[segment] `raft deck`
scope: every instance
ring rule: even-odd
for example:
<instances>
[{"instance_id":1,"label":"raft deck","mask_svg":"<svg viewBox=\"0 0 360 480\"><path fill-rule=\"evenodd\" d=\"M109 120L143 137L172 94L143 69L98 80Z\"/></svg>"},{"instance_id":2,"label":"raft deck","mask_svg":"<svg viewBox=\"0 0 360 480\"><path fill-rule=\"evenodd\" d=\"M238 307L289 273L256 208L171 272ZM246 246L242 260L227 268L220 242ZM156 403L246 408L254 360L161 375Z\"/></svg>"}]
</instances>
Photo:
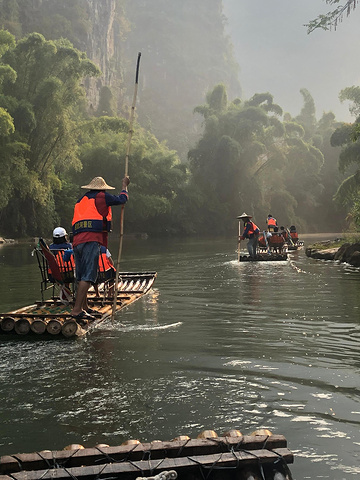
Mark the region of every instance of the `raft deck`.
<instances>
[{"instance_id":1,"label":"raft deck","mask_svg":"<svg viewBox=\"0 0 360 480\"><path fill-rule=\"evenodd\" d=\"M94 290L89 291L88 298L89 307L99 312L92 315L96 318L85 325L79 325L74 318L70 317L71 305L66 305L60 301L57 296L49 300L40 301L28 306L6 313L0 313L0 333L9 334L27 335L28 334L53 336L79 337L84 335L95 328L105 320L111 317L113 305L113 297L105 297L100 295L104 293L100 285L99 289L100 297L97 297ZM157 272L124 272L119 274L118 290L116 308L116 312L120 311L144 295L149 292L157 276Z\"/></svg>"},{"instance_id":2,"label":"raft deck","mask_svg":"<svg viewBox=\"0 0 360 480\"><path fill-rule=\"evenodd\" d=\"M141 443L137 440L130 440L119 446L99 445L93 448L84 448L80 445L72 445L61 451L51 451L47 450L35 453L4 456L0 458L0 480L45 480L49 479L64 480L96 480L100 478L116 480L136 480L140 477L167 478L167 474L172 472L171 478L178 477L182 480L211 479L217 480L261 478L265 480L273 480L276 473L276 479L289 479L291 475L287 465L293 462L293 454L287 447L287 441L283 435L274 435L232 435L235 429L220 437L191 439L186 436L180 436L169 442L155 441L148 443Z\"/></svg>"}]
</instances>

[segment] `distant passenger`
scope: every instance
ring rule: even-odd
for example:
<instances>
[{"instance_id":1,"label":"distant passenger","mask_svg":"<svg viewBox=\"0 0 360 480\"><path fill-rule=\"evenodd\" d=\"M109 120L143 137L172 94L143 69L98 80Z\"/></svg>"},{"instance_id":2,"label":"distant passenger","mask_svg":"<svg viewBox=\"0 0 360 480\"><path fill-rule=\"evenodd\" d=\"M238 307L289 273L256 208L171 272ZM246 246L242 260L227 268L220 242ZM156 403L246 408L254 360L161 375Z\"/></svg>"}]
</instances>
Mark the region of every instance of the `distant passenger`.
<instances>
[{"instance_id":1,"label":"distant passenger","mask_svg":"<svg viewBox=\"0 0 360 480\"><path fill-rule=\"evenodd\" d=\"M266 221L267 221L267 228L269 232L273 232L275 227L277 227L277 220L270 214L269 214Z\"/></svg>"},{"instance_id":2,"label":"distant passenger","mask_svg":"<svg viewBox=\"0 0 360 480\"><path fill-rule=\"evenodd\" d=\"M280 232L284 239L286 240L288 235L286 231L284 226L280 226Z\"/></svg>"},{"instance_id":3,"label":"distant passenger","mask_svg":"<svg viewBox=\"0 0 360 480\"><path fill-rule=\"evenodd\" d=\"M298 242L298 234L294 225L291 225L289 230L292 241L294 244L295 246Z\"/></svg>"}]
</instances>

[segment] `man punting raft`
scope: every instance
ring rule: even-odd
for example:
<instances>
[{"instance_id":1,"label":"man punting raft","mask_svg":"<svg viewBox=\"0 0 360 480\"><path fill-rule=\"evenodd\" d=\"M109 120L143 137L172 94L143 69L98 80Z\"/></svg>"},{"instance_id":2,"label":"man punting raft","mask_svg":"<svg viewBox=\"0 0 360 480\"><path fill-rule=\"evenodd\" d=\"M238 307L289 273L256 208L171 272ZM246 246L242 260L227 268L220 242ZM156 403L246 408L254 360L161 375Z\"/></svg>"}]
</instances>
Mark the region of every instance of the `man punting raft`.
<instances>
[{"instance_id":1,"label":"man punting raft","mask_svg":"<svg viewBox=\"0 0 360 480\"><path fill-rule=\"evenodd\" d=\"M121 205L127 202L128 198L127 188L130 181L128 176L125 176L122 181L122 190L119 195L112 195L105 191L116 189L108 185L102 177L96 177L87 185L80 187L88 190L78 201L75 206L72 224L73 236L73 248L75 259L75 266L77 285L77 291L75 303L71 312L71 316L76 320L82 323L87 322L95 311L89 307L87 300L87 293L91 285L96 283L98 274L98 270L100 251L100 246L107 247L108 233L111 229L112 212L111 205Z\"/></svg>"},{"instance_id":2,"label":"man punting raft","mask_svg":"<svg viewBox=\"0 0 360 480\"><path fill-rule=\"evenodd\" d=\"M110 263L107 248L107 240L112 218L111 205L124 205L128 198L127 189L130 180L126 175L122 182L122 192L118 195L109 195L106 190L115 188L108 185L102 177L96 177L87 185L82 187L88 190L75 205L73 221L73 245L67 242L67 232L63 227L56 227L53 233L53 244L49 247L41 238L35 251L42 277L41 287L42 301L15 311L0 315L0 331L24 335L30 333L40 334L47 333L54 335L61 333L66 337L81 336L111 315L117 311L133 302L149 291L156 277L156 272L119 273L116 282L116 273L109 276L106 275L109 265L114 273L114 267ZM44 300L44 292L49 288L53 289L52 299ZM59 295L55 296L55 286L59 291ZM74 253L75 263L72 256Z\"/></svg>"}]
</instances>

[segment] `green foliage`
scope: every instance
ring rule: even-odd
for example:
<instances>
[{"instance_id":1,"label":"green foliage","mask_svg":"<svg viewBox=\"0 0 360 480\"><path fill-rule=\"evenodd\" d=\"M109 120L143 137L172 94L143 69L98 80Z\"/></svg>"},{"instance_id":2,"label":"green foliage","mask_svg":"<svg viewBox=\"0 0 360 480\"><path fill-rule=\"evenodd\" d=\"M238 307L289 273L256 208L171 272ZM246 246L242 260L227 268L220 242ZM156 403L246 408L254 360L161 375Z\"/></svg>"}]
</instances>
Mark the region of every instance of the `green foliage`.
<instances>
[{"instance_id":1,"label":"green foliage","mask_svg":"<svg viewBox=\"0 0 360 480\"><path fill-rule=\"evenodd\" d=\"M350 113L357 117L360 115L360 87L358 86L351 86L353 87L348 87L340 91L339 98L341 102L343 102L347 100L351 102L352 102L352 104L349 109Z\"/></svg>"},{"instance_id":2,"label":"green foliage","mask_svg":"<svg viewBox=\"0 0 360 480\"><path fill-rule=\"evenodd\" d=\"M169 150L165 144L159 142L153 135L136 125L134 130L129 161L129 171L131 180L130 193L130 200L126 207L127 213L126 227L131 231L153 233L151 234L165 233L165 229L174 223L172 213L186 185L188 174L186 168L180 162L176 152ZM121 126L120 119L94 119L92 129L87 125L82 131L80 153L80 158L83 168L82 172L77 174L75 179L78 184L90 181L94 176L102 176L113 186L120 190L124 171L128 134L124 128L116 129L112 128L116 123ZM115 226L119 224L117 220L119 212L114 208ZM177 222L176 226L171 227L172 232L181 227L181 222ZM109 128L105 129L106 124Z\"/></svg>"},{"instance_id":3,"label":"green foliage","mask_svg":"<svg viewBox=\"0 0 360 480\"><path fill-rule=\"evenodd\" d=\"M13 119L5 109L0 107L0 138L3 137L9 136L9 135L14 133L15 129Z\"/></svg>"},{"instance_id":4,"label":"green foliage","mask_svg":"<svg viewBox=\"0 0 360 480\"><path fill-rule=\"evenodd\" d=\"M354 227L354 228L356 232L360 232L360 194L359 196L360 191L358 190L353 196L351 204L351 208L347 218L351 222L351 226ZM358 234L355 239L356 242L360 241L359 240Z\"/></svg>"},{"instance_id":5,"label":"green foliage","mask_svg":"<svg viewBox=\"0 0 360 480\"><path fill-rule=\"evenodd\" d=\"M0 30L0 56L1 58L6 51L15 47L15 39L13 35L9 32L5 30Z\"/></svg>"},{"instance_id":6,"label":"green foliage","mask_svg":"<svg viewBox=\"0 0 360 480\"><path fill-rule=\"evenodd\" d=\"M113 117L115 113L115 107L114 100L112 92L110 88L106 86L105 86L101 88L100 92L100 96L99 103L96 114L98 116L106 116Z\"/></svg>"},{"instance_id":7,"label":"green foliage","mask_svg":"<svg viewBox=\"0 0 360 480\"><path fill-rule=\"evenodd\" d=\"M217 112L207 104L195 109L196 113L202 113L204 117L204 132L197 144L189 153L190 167L192 174L191 184L198 192L196 208L202 212L199 222L200 231L209 232L224 232L233 227L233 222L239 210L252 212L256 222L264 221L269 211L273 212L283 225L298 224L299 228L314 229L327 228L327 223L333 222L337 214L341 220L344 211L335 212L332 198L342 180L337 168L337 153L330 145L330 137L337 125L333 113L327 113L317 122L315 115L315 104L309 92L302 90L304 105L299 115L293 119L288 113L282 122L279 116L282 112L281 107L274 104L271 93L259 93L243 103L237 102L227 103L226 109L221 109ZM212 200L216 192L217 206L213 205ZM208 93L207 100L212 97Z\"/></svg>"},{"instance_id":8,"label":"green foliage","mask_svg":"<svg viewBox=\"0 0 360 480\"><path fill-rule=\"evenodd\" d=\"M349 16L354 9L356 8L357 2L356 0L348 0L343 4L338 6L333 9L326 14L322 14L305 25L307 28L308 33L312 33L315 29L320 28L326 30L328 30L332 28L336 29L338 25L343 19L344 15ZM338 4L342 0L325 0L327 4L334 5Z\"/></svg>"},{"instance_id":9,"label":"green foliage","mask_svg":"<svg viewBox=\"0 0 360 480\"><path fill-rule=\"evenodd\" d=\"M81 168L77 153L77 139L80 132L77 126L80 105L84 97L84 92L79 83L85 74L96 75L100 72L82 53L72 47L68 41L48 41L39 33L33 33L15 43L8 41L10 46L2 56L2 64L0 69L1 89L0 101L2 125L5 135L0 145L0 159L1 169L6 179L7 186L1 199L2 217L5 221L6 232L12 235L39 234L39 229L52 228L54 220L58 218L53 192L61 189L61 177L68 171Z\"/></svg>"},{"instance_id":10,"label":"green foliage","mask_svg":"<svg viewBox=\"0 0 360 480\"><path fill-rule=\"evenodd\" d=\"M317 123L315 115L315 103L310 93L305 89L301 89L300 92L303 97L304 101L303 106L299 115L295 118L296 122L302 125L305 131L305 138L310 139L316 127L316 123Z\"/></svg>"},{"instance_id":11,"label":"green foliage","mask_svg":"<svg viewBox=\"0 0 360 480\"><path fill-rule=\"evenodd\" d=\"M360 181L360 173L358 170L357 172L345 179L341 184L336 192L335 199L340 202L344 205L352 205L357 198L358 197Z\"/></svg>"}]
</instances>

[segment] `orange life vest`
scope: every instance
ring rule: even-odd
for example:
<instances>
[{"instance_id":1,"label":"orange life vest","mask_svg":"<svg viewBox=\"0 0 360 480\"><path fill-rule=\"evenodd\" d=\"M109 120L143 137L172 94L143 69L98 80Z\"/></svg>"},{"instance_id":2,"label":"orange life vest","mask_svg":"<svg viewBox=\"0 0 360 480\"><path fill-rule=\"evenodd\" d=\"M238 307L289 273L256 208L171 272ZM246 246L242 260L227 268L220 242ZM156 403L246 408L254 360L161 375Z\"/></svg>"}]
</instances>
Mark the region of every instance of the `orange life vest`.
<instances>
[{"instance_id":1,"label":"orange life vest","mask_svg":"<svg viewBox=\"0 0 360 480\"><path fill-rule=\"evenodd\" d=\"M273 234L268 240L269 245L274 246L281 246L285 244L285 240L283 236L280 234L276 235Z\"/></svg>"},{"instance_id":2,"label":"orange life vest","mask_svg":"<svg viewBox=\"0 0 360 480\"><path fill-rule=\"evenodd\" d=\"M99 270L100 272L104 272L113 269L111 270L115 270L114 266L112 265L106 255L106 251L105 253L100 253L99 260Z\"/></svg>"},{"instance_id":3,"label":"orange life vest","mask_svg":"<svg viewBox=\"0 0 360 480\"><path fill-rule=\"evenodd\" d=\"M271 217L267 219L267 225L270 226L277 226L277 222L275 218Z\"/></svg>"},{"instance_id":4,"label":"orange life vest","mask_svg":"<svg viewBox=\"0 0 360 480\"><path fill-rule=\"evenodd\" d=\"M249 223L250 225L250 227L248 232L247 233L249 236L255 233L257 233L258 234L260 230L259 229L254 222L250 221L246 222L245 227L246 228Z\"/></svg>"},{"instance_id":5,"label":"orange life vest","mask_svg":"<svg viewBox=\"0 0 360 480\"><path fill-rule=\"evenodd\" d=\"M85 194L76 204L74 210L74 214L72 222L72 227L73 235L84 232L109 232L111 229L112 212L110 207L108 207L108 211L105 217L100 214L96 207L95 200L96 196L105 195L105 192L91 191Z\"/></svg>"},{"instance_id":6,"label":"orange life vest","mask_svg":"<svg viewBox=\"0 0 360 480\"><path fill-rule=\"evenodd\" d=\"M69 260L65 262L63 257L64 253L65 250L53 251L55 250L50 250L53 254L55 257L58 266L61 273L70 272L74 271L75 264L73 255L72 254ZM50 266L48 266L48 273L52 275L52 272Z\"/></svg>"}]
</instances>

